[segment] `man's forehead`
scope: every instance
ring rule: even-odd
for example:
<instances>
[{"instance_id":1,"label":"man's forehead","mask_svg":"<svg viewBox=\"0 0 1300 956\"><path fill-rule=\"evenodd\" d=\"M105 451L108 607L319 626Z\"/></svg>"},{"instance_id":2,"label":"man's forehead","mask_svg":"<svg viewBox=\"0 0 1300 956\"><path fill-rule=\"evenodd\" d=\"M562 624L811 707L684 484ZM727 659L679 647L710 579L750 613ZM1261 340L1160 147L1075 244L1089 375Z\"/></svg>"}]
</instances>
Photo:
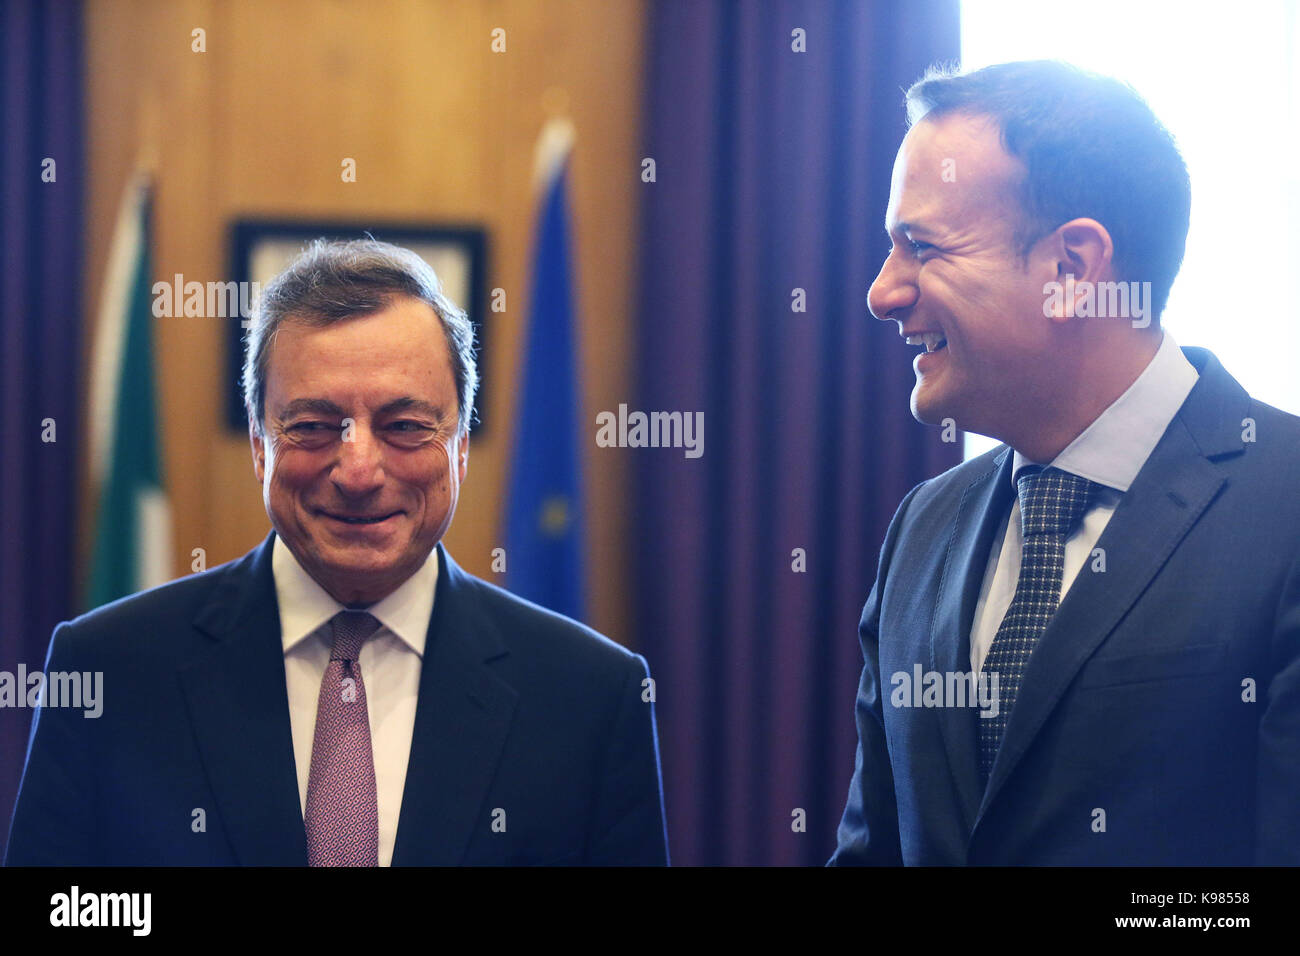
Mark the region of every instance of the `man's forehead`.
<instances>
[{"instance_id":1,"label":"man's forehead","mask_svg":"<svg viewBox=\"0 0 1300 956\"><path fill-rule=\"evenodd\" d=\"M332 381L355 389L372 391L402 381L404 388L438 389L455 375L440 320L429 305L417 299L393 303L383 309L322 324L290 315L279 328L268 356L268 391L275 390L275 386L314 387L323 381ZM285 401L294 396L279 395Z\"/></svg>"},{"instance_id":2,"label":"man's forehead","mask_svg":"<svg viewBox=\"0 0 1300 956\"><path fill-rule=\"evenodd\" d=\"M1019 182L1024 174L1023 165L1003 148L997 126L990 117L954 112L935 119L922 119L907 134L896 158L891 193L888 226L903 222L922 226L934 220L1013 200L1014 192L1010 187Z\"/></svg>"},{"instance_id":3,"label":"man's forehead","mask_svg":"<svg viewBox=\"0 0 1300 956\"><path fill-rule=\"evenodd\" d=\"M414 361L445 358L447 347L441 321L429 305L419 300L410 299L393 302L377 310L330 321L318 321L306 316L287 315L276 332L270 354L272 364L285 366L320 361L322 354L340 353L341 360L354 358L360 363L386 362L407 366Z\"/></svg>"},{"instance_id":4,"label":"man's forehead","mask_svg":"<svg viewBox=\"0 0 1300 956\"><path fill-rule=\"evenodd\" d=\"M417 297L401 294L392 294L376 307L365 311L359 311L332 321L324 321L320 317L300 312L292 312L285 315L281 323L280 329L293 329L305 336L331 336L343 333L372 338L377 336L388 337L412 330L423 332L428 329L441 330L441 321L431 305Z\"/></svg>"}]
</instances>

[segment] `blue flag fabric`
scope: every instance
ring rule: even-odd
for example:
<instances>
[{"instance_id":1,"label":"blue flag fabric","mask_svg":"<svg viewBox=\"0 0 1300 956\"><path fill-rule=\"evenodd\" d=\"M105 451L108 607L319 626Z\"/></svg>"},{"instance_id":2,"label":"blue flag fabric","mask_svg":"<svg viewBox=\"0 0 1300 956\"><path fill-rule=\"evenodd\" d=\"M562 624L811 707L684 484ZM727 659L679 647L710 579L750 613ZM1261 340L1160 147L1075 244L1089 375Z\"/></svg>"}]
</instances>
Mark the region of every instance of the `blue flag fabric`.
<instances>
[{"instance_id":1,"label":"blue flag fabric","mask_svg":"<svg viewBox=\"0 0 1300 956\"><path fill-rule=\"evenodd\" d=\"M583 505L579 447L580 390L578 384L574 304L571 281L566 157L545 186L536 239L530 316L527 330L506 523L506 579L508 588L518 595L557 612L581 620L584 612Z\"/></svg>"}]
</instances>

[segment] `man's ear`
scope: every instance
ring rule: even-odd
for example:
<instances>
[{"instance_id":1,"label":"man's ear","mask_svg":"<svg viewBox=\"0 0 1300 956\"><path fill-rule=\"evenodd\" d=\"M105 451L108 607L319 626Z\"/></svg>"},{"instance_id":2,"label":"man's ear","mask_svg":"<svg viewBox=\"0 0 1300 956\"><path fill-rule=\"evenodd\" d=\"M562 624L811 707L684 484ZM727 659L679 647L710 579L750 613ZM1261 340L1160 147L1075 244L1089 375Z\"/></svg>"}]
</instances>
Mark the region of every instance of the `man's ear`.
<instances>
[{"instance_id":1,"label":"man's ear","mask_svg":"<svg viewBox=\"0 0 1300 956\"><path fill-rule=\"evenodd\" d=\"M265 470L265 446L263 437L254 422L251 413L249 419L249 435L255 473L259 485L264 484Z\"/></svg>"},{"instance_id":2,"label":"man's ear","mask_svg":"<svg viewBox=\"0 0 1300 956\"><path fill-rule=\"evenodd\" d=\"M1079 218L1063 224L1057 230L1058 281L1064 281L1064 276L1073 275L1076 282L1099 283L1111 279L1111 264L1113 256L1113 242L1107 229L1093 218Z\"/></svg>"},{"instance_id":3,"label":"man's ear","mask_svg":"<svg viewBox=\"0 0 1300 956\"><path fill-rule=\"evenodd\" d=\"M468 427L461 435L459 439L457 456L458 484L463 484L467 473L467 463L470 437Z\"/></svg>"}]
</instances>

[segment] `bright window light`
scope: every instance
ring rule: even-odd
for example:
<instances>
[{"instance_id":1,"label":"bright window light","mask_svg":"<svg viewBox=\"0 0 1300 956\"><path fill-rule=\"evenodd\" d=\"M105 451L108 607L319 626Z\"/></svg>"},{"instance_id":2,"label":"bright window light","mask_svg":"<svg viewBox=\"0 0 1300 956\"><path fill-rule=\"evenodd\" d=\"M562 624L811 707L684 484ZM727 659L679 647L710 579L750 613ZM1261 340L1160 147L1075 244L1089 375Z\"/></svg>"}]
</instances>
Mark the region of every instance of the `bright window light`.
<instances>
[{"instance_id":1,"label":"bright window light","mask_svg":"<svg viewBox=\"0 0 1300 956\"><path fill-rule=\"evenodd\" d=\"M1293 0L1256 0L1223 6L1165 3L1152 0L1098 0L1085 6L1053 0L962 0L962 67L969 69L1011 60L1054 58L1124 80L1136 88L1175 137L1187 163L1192 183L1192 214L1185 258L1161 322L1180 345L1206 346L1254 398L1300 415L1300 298L1291 295L1290 283L1300 276L1300 100L1300 5ZM967 436L967 458L995 446L984 436Z\"/></svg>"}]
</instances>

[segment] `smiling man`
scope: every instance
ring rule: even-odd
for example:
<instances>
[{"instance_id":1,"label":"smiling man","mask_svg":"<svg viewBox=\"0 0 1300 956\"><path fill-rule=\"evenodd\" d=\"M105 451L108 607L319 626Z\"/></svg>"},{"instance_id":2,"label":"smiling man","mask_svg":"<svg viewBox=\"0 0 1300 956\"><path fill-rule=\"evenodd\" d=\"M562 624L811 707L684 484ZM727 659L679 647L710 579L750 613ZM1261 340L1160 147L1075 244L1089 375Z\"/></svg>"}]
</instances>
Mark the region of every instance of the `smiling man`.
<instances>
[{"instance_id":1,"label":"smiling man","mask_svg":"<svg viewBox=\"0 0 1300 956\"><path fill-rule=\"evenodd\" d=\"M250 333L243 379L254 468L273 530L257 549L235 562L106 606L55 629L48 667L103 672L107 699L101 719L86 722L79 711L41 709L36 718L5 862L12 865L284 865L288 866L666 864L667 854L655 725L645 661L578 623L530 604L460 570L440 542L452 521L466 472L477 375L470 320L442 295L435 273L417 255L383 242L316 243L265 289Z\"/></svg>"},{"instance_id":2,"label":"smiling man","mask_svg":"<svg viewBox=\"0 0 1300 956\"><path fill-rule=\"evenodd\" d=\"M911 127L897 155L885 224L893 247L869 293L870 311L924 351L915 360L914 417L1000 438L1004 445L919 485L903 499L888 530L858 632L865 660L857 703L858 753L832 864L1300 864L1300 496L1300 420L1252 399L1207 350L1178 347L1158 321L1181 263L1189 223L1190 183L1176 145L1139 96L1121 83L1053 62L1024 62L962 74L935 71L907 92ZM910 696L898 678L922 672L935 677ZM998 687L993 705L971 687Z\"/></svg>"}]
</instances>

